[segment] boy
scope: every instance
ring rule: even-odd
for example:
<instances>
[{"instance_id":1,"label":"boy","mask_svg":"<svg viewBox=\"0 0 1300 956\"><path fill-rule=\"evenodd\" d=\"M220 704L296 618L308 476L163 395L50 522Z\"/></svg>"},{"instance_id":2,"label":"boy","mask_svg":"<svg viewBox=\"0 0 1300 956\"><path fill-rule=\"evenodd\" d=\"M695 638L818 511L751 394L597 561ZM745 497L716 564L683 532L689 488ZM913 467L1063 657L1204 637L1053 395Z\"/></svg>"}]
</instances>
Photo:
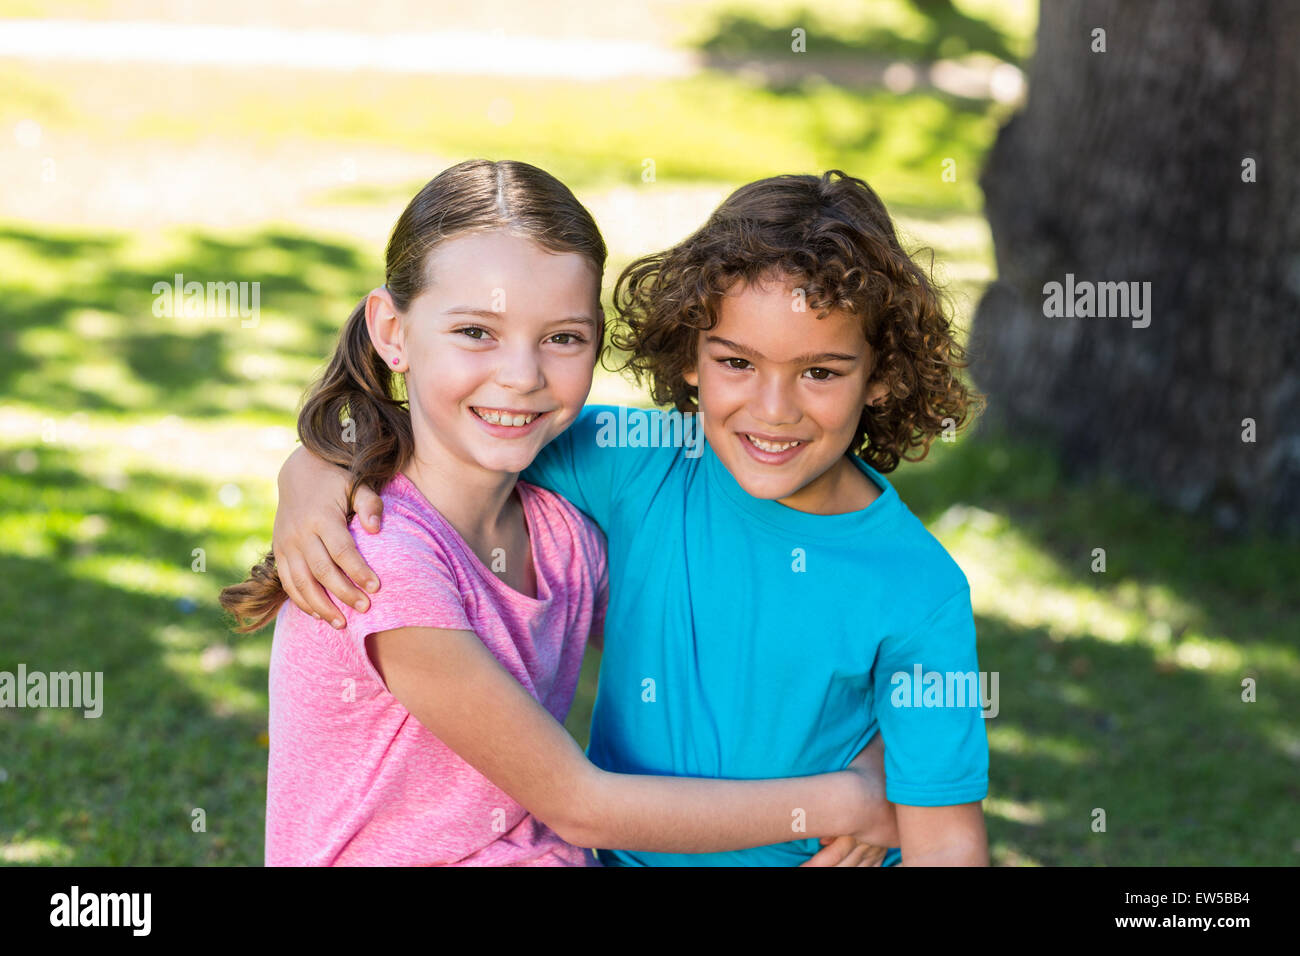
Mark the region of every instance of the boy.
<instances>
[{"instance_id":1,"label":"boy","mask_svg":"<svg viewBox=\"0 0 1300 956\"><path fill-rule=\"evenodd\" d=\"M884 206L866 184L834 170L822 176L781 176L749 184L730 196L698 232L670 250L633 262L616 284L614 301L626 330L613 338L660 405L672 404L687 422L663 413L588 407L570 429L546 447L522 477L567 497L602 526L609 544L611 640L603 655L588 756L609 771L750 779L808 774L843 768L880 730L885 744L886 798L894 805L904 865L987 865L981 802L987 793L987 743L977 697L945 700L941 690L979 677L969 587L962 571L901 500L883 475L948 427L961 427L977 401L955 375L962 356L931 282L901 249ZM281 471L282 500L293 513L277 520L275 555L294 603L332 618L337 613L313 577L350 603L365 602L334 562L360 583L371 579L345 527L347 474L299 450ZM813 840L725 853L669 855L600 849L601 862L614 865L800 865L818 852ZM376 496L359 491L355 510L378 517ZM701 426L705 447L670 440ZM338 507L338 522L316 523Z\"/></svg>"}]
</instances>

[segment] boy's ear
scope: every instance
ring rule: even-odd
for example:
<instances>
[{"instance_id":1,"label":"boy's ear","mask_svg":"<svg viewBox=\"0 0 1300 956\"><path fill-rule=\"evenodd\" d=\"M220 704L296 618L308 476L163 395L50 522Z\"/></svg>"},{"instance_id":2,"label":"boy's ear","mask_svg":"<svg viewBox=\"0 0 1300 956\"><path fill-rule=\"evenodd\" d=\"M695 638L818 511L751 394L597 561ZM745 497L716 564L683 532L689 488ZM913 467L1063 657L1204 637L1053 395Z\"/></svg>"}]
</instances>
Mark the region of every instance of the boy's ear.
<instances>
[{"instance_id":1,"label":"boy's ear","mask_svg":"<svg viewBox=\"0 0 1300 956\"><path fill-rule=\"evenodd\" d=\"M869 387L865 406L879 407L887 397L889 393L888 385L882 382L879 382Z\"/></svg>"},{"instance_id":2,"label":"boy's ear","mask_svg":"<svg viewBox=\"0 0 1300 956\"><path fill-rule=\"evenodd\" d=\"M697 372L694 367L693 367L683 373L683 380L688 385L692 387L698 388L699 377Z\"/></svg>"}]
</instances>

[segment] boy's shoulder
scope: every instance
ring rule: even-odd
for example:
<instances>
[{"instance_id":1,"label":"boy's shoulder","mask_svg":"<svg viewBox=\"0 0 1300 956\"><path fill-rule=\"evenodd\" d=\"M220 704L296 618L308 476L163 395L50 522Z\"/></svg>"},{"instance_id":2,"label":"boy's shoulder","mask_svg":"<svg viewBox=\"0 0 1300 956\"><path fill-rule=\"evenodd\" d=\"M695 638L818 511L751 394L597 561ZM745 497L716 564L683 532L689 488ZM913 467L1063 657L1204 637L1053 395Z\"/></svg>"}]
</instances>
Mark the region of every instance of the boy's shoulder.
<instances>
[{"instance_id":1,"label":"boy's shoulder","mask_svg":"<svg viewBox=\"0 0 1300 956\"><path fill-rule=\"evenodd\" d=\"M573 440L587 455L608 455L630 465L629 478L643 477L645 468L654 469L656 460L669 468L676 462L698 460L703 453L705 441L702 425L697 414L669 409L650 409L626 406L590 405L585 407L572 428Z\"/></svg>"},{"instance_id":2,"label":"boy's shoulder","mask_svg":"<svg viewBox=\"0 0 1300 956\"><path fill-rule=\"evenodd\" d=\"M968 579L957 561L926 524L900 499L900 516L896 523L899 539L899 547L906 550L914 566L923 569L936 590L943 590L945 596L969 586Z\"/></svg>"},{"instance_id":3,"label":"boy's shoulder","mask_svg":"<svg viewBox=\"0 0 1300 956\"><path fill-rule=\"evenodd\" d=\"M917 622L923 620L948 601L969 590L969 581L961 566L931 530L908 506L885 476L863 464L866 471L881 481L881 499L889 497L892 518L872 544L877 551L875 565L889 569L889 590L902 606L910 607ZM879 498L872 507L880 503Z\"/></svg>"}]
</instances>

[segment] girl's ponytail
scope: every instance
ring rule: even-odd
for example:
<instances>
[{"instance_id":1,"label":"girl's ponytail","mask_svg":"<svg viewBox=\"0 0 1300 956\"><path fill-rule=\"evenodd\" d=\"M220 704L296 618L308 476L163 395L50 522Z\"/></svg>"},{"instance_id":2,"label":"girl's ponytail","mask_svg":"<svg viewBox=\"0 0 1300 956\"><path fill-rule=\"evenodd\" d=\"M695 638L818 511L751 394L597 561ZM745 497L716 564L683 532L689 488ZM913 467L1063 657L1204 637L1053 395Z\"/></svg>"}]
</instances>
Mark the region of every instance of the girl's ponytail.
<instances>
[{"instance_id":1,"label":"girl's ponytail","mask_svg":"<svg viewBox=\"0 0 1300 956\"><path fill-rule=\"evenodd\" d=\"M400 469L414 447L409 411L399 392L398 376L389 370L370 342L366 321L366 302L364 298L353 310L342 331L336 351L323 376L310 393L298 416L298 434L304 446L319 458L349 470L351 481L348 498L349 517L356 490L363 482L379 492ZM235 618L238 633L254 632L272 621L287 598L271 551L266 554L243 583L223 589L218 600Z\"/></svg>"}]
</instances>

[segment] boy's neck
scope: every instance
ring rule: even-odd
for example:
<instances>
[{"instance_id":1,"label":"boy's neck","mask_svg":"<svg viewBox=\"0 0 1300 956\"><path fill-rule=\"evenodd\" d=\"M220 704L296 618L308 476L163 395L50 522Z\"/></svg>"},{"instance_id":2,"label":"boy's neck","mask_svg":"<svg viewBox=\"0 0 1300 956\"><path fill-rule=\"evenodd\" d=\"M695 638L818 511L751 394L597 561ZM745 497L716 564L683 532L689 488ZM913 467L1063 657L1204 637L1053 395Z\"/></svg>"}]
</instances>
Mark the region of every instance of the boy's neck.
<instances>
[{"instance_id":1,"label":"boy's neck","mask_svg":"<svg viewBox=\"0 0 1300 956\"><path fill-rule=\"evenodd\" d=\"M816 515L834 515L850 513L867 509L882 493L881 489L845 454L833 466L816 479L786 498L778 499L779 503L794 510Z\"/></svg>"}]
</instances>

